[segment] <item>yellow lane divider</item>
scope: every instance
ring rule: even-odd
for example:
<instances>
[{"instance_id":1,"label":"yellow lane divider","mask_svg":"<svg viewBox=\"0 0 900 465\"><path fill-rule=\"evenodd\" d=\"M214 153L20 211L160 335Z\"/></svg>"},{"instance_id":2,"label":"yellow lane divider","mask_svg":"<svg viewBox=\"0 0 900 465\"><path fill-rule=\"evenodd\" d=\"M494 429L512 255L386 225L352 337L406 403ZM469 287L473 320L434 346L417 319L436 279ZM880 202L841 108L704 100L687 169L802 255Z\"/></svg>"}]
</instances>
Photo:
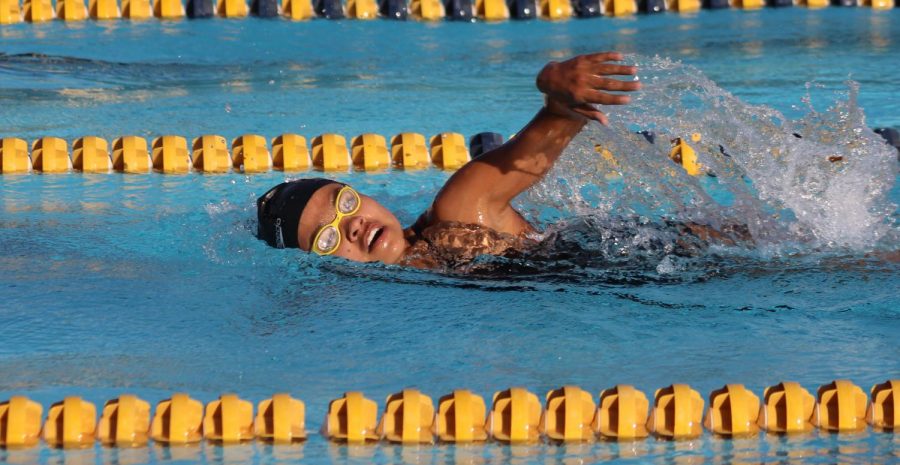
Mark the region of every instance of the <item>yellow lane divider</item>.
<instances>
[{"instance_id":1,"label":"yellow lane divider","mask_svg":"<svg viewBox=\"0 0 900 465\"><path fill-rule=\"evenodd\" d=\"M165 135L154 138L148 146L147 140L138 136L124 136L113 140L111 153L106 139L93 136L79 138L73 141L70 159L67 141L54 137L43 137L33 141L30 148L25 140L12 137L0 138L0 174L27 173L33 171L44 173L62 173L74 171L89 173L111 172L146 173L152 170L163 173L180 174L195 172L211 174L232 172L263 173L275 170L290 172L314 169L329 172L345 172L351 169L363 171L380 171L390 169L416 170L431 167L453 171L502 145L505 141L499 133L485 132L470 137L468 147L462 133L446 132L434 135L427 144L423 134L405 132L390 137L390 147L382 134L366 133L351 138L349 148L345 136L332 133L321 134L311 139L308 147L306 138L296 134L281 134L268 142L262 135L244 134L232 140L230 151L225 137L209 134L194 138L189 146L186 138L174 135ZM709 156L710 147L704 146L702 134L694 133L689 136L672 138L669 158L691 176L714 175L700 158ZM621 178L622 173L615 155L599 143L594 150L599 154L598 167L606 172L609 179ZM895 130L878 129L889 144L896 144ZM656 135L641 132L648 142L655 143Z\"/></svg>"},{"instance_id":2,"label":"yellow lane divider","mask_svg":"<svg viewBox=\"0 0 900 465\"><path fill-rule=\"evenodd\" d=\"M281 134L269 142L261 135L246 134L234 139L229 147L224 137L212 134L195 137L189 147L187 138L175 135L165 135L154 138L150 143L140 136L124 136L113 140L111 153L108 141L92 135L74 140L70 159L68 144L63 138L43 137L32 142L30 152L26 140L9 137L0 139L0 174L26 173L33 171L44 173L62 173L74 171L89 173L109 172L144 173L151 171L173 174L196 172L211 174L228 172L259 173L273 171L300 171L312 169L329 172L350 170L377 171L394 168L411 170L426 168L432 165L445 170L456 170L472 159L464 137L458 133L446 132L431 137L430 152L422 134L402 133L390 138L390 148L384 135L369 133L352 137L349 148L345 136L329 133L313 137L308 147L306 138L296 134ZM503 138L494 133L482 133L473 138L476 156L501 144ZM484 134L491 134L494 145L483 144Z\"/></svg>"},{"instance_id":3,"label":"yellow lane divider","mask_svg":"<svg viewBox=\"0 0 900 465\"><path fill-rule=\"evenodd\" d=\"M154 16L153 11L154 7L150 2L150 0L122 0L122 17L128 19L133 19L138 20L147 19Z\"/></svg>"},{"instance_id":4,"label":"yellow lane divider","mask_svg":"<svg viewBox=\"0 0 900 465\"><path fill-rule=\"evenodd\" d=\"M704 417L704 401L696 390L685 384L675 384L656 390L652 405L643 392L624 384L602 391L596 404L592 395L576 386L564 386L547 392L543 406L536 395L524 388L515 387L494 393L489 411L482 397L467 390L457 390L440 398L436 409L432 398L415 389L406 389L388 396L379 421L377 404L360 392L349 392L329 403L321 434L333 442L359 444L383 441L406 445L445 443L475 443L489 440L515 444L540 442L543 438L552 443L591 442L599 439L631 441L654 436L674 440L695 439L706 431L721 437L751 436L762 430L772 434L805 433L815 428L834 433L857 432L871 426L875 431L892 432L900 428L897 412L900 407L900 379L873 385L868 396L850 380L836 380L819 387L815 398L796 382L783 382L765 389L762 400L740 384L728 384L708 394L709 406ZM225 394L205 406L181 392L159 402L151 419L150 404L130 394L106 401L97 424L95 405L73 395L51 406L41 429L42 406L21 395L0 403L0 448L23 448L35 446L41 436L49 446L59 448L90 448L98 440L107 447L145 447L149 439L166 445L185 445L205 440L226 446L256 439L280 445L306 440L304 403L283 392L259 403L255 418L253 405L234 394Z\"/></svg>"}]
</instances>

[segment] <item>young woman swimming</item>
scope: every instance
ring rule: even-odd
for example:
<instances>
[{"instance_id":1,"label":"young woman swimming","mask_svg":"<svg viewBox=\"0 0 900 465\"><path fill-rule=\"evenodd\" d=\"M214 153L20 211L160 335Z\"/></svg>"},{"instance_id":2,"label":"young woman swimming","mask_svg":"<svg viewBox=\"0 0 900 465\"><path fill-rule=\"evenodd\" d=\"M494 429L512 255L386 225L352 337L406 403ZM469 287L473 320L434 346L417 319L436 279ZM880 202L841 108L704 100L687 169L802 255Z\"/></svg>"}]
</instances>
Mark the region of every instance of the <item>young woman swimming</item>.
<instances>
[{"instance_id":1,"label":"young woman swimming","mask_svg":"<svg viewBox=\"0 0 900 465\"><path fill-rule=\"evenodd\" d=\"M539 181L551 168L572 139L591 119L605 125L608 117L593 105L623 105L629 103L629 96L609 93L639 91L641 83L608 77L635 75L636 67L614 63L623 60L619 53L605 52L578 56L565 61L548 63L536 77L537 88L545 95L545 104L527 125L505 144L468 163L451 176L436 196L430 208L410 227L404 229L392 213L373 199L344 184L321 178L296 180L279 184L258 199L258 236L274 247L300 249L322 255L333 255L360 262L379 262L426 268L434 268L467 261L482 254L498 255L526 248L535 229L509 204L515 197Z\"/></svg>"}]
</instances>

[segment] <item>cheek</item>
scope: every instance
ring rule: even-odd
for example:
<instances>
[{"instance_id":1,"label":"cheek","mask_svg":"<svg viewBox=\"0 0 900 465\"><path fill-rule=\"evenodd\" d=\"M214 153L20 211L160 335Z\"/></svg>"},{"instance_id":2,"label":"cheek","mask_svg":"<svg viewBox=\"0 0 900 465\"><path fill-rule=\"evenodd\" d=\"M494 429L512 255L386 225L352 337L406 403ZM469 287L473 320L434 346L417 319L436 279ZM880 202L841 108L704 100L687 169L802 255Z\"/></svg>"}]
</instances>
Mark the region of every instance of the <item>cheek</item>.
<instances>
[{"instance_id":1,"label":"cheek","mask_svg":"<svg viewBox=\"0 0 900 465\"><path fill-rule=\"evenodd\" d=\"M337 252L334 255L347 259L355 261L359 261L359 251L354 247L346 241L343 241Z\"/></svg>"}]
</instances>

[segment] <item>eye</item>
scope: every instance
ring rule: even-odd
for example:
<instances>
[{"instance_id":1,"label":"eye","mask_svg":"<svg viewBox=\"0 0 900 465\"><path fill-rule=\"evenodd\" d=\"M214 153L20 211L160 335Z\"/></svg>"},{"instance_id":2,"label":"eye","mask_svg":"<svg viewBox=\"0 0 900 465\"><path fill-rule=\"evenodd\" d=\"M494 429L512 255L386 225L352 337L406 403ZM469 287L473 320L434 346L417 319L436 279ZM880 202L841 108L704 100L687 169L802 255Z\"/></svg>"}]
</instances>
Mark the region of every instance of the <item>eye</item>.
<instances>
[{"instance_id":1,"label":"eye","mask_svg":"<svg viewBox=\"0 0 900 465\"><path fill-rule=\"evenodd\" d=\"M338 230L330 225L322 230L318 237L316 244L318 249L324 252L328 252L338 246Z\"/></svg>"},{"instance_id":2,"label":"eye","mask_svg":"<svg viewBox=\"0 0 900 465\"><path fill-rule=\"evenodd\" d=\"M352 191L346 190L340 196L338 200L338 208L341 213L347 214L353 211L357 208L359 203L358 198Z\"/></svg>"}]
</instances>

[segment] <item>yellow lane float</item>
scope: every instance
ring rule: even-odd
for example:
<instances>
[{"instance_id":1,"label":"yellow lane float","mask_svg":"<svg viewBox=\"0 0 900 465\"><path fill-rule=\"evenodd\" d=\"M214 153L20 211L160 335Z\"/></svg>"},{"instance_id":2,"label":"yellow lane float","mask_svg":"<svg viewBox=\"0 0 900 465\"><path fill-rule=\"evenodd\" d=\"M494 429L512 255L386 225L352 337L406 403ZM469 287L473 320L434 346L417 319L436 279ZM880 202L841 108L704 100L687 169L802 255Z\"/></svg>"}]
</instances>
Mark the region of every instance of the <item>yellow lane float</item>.
<instances>
[{"instance_id":1,"label":"yellow lane float","mask_svg":"<svg viewBox=\"0 0 900 465\"><path fill-rule=\"evenodd\" d=\"M463 443L482 442L486 440L488 436L485 426L486 405L482 397L467 390L456 390L440 399L434 427L435 433L440 441L451 443Z\"/></svg>"},{"instance_id":2,"label":"yellow lane float","mask_svg":"<svg viewBox=\"0 0 900 465\"><path fill-rule=\"evenodd\" d=\"M40 439L41 425L41 418L43 409L41 405L23 396L14 396L0 404L0 448L15 449L35 446Z\"/></svg>"},{"instance_id":3,"label":"yellow lane float","mask_svg":"<svg viewBox=\"0 0 900 465\"><path fill-rule=\"evenodd\" d=\"M224 137L216 135L206 135L195 138L192 142L192 151L191 156L193 169L205 173L219 173L228 172L231 168L232 161L228 149L227 142Z\"/></svg>"},{"instance_id":4,"label":"yellow lane float","mask_svg":"<svg viewBox=\"0 0 900 465\"><path fill-rule=\"evenodd\" d=\"M170 445L181 445L197 443L202 440L201 430L203 421L203 404L183 393L176 393L166 400L161 401L157 406L151 425L150 432L151 437L154 441Z\"/></svg>"},{"instance_id":5,"label":"yellow lane float","mask_svg":"<svg viewBox=\"0 0 900 465\"><path fill-rule=\"evenodd\" d=\"M699 11L701 7L701 2L698 0L667 0L666 4L667 4L666 8L670 11L674 11L682 13L690 13Z\"/></svg>"},{"instance_id":6,"label":"yellow lane float","mask_svg":"<svg viewBox=\"0 0 900 465\"><path fill-rule=\"evenodd\" d=\"M103 173L111 171L113 167L112 162L109 155L108 142L104 139L97 137L90 136L77 139L73 144L72 157L73 169L87 173Z\"/></svg>"},{"instance_id":7,"label":"yellow lane float","mask_svg":"<svg viewBox=\"0 0 900 465\"><path fill-rule=\"evenodd\" d=\"M50 21L55 18L55 13L50 0L25 0L23 4L24 16L25 21L33 23L37 23Z\"/></svg>"},{"instance_id":8,"label":"yellow lane float","mask_svg":"<svg viewBox=\"0 0 900 465\"><path fill-rule=\"evenodd\" d=\"M523 388L516 387L495 393L493 397L493 405L487 420L487 429L489 434L493 439L501 442L514 444L525 443L535 443L539 441L540 435L541 405L536 395Z\"/></svg>"},{"instance_id":9,"label":"yellow lane float","mask_svg":"<svg viewBox=\"0 0 900 465\"><path fill-rule=\"evenodd\" d=\"M166 135L155 138L152 142L152 149L151 156L153 169L160 172L173 174L180 173L186 173L190 172L191 162L188 152L186 139L184 137L171 135Z\"/></svg>"},{"instance_id":10,"label":"yellow lane float","mask_svg":"<svg viewBox=\"0 0 900 465\"><path fill-rule=\"evenodd\" d=\"M573 13L572 3L568 0L540 0L540 15L545 18L552 20L570 19Z\"/></svg>"},{"instance_id":11,"label":"yellow lane float","mask_svg":"<svg viewBox=\"0 0 900 465\"><path fill-rule=\"evenodd\" d=\"M649 434L647 427L649 403L645 394L632 386L620 384L601 392L599 406L592 426L595 431L604 438L618 440L633 440L646 438Z\"/></svg>"},{"instance_id":12,"label":"yellow lane float","mask_svg":"<svg viewBox=\"0 0 900 465\"><path fill-rule=\"evenodd\" d=\"M602 0L604 14L608 16L612 16L616 17L621 16L627 16L636 14L638 10L637 2L634 0Z\"/></svg>"},{"instance_id":13,"label":"yellow lane float","mask_svg":"<svg viewBox=\"0 0 900 465\"><path fill-rule=\"evenodd\" d=\"M701 425L703 413L704 401L698 392L685 384L674 384L656 391L654 403L647 424L648 430L655 435L671 439L691 439L699 437L702 433Z\"/></svg>"},{"instance_id":14,"label":"yellow lane float","mask_svg":"<svg viewBox=\"0 0 900 465\"><path fill-rule=\"evenodd\" d=\"M620 179L622 176L621 166L614 156L610 151L599 144L595 144L594 148L596 153L600 154L600 159L598 162L598 169L606 173L604 177L608 180Z\"/></svg>"},{"instance_id":15,"label":"yellow lane float","mask_svg":"<svg viewBox=\"0 0 900 465\"><path fill-rule=\"evenodd\" d=\"M217 14L222 17L227 18L242 18L248 16L248 6L245 0L218 0L217 7Z\"/></svg>"},{"instance_id":16,"label":"yellow lane float","mask_svg":"<svg viewBox=\"0 0 900 465\"><path fill-rule=\"evenodd\" d=\"M595 413L596 406L590 393L575 386L565 386L555 390L549 391L546 396L546 403L541 423L541 432L547 436L551 441L562 442L584 442L593 440L595 436L591 426Z\"/></svg>"},{"instance_id":17,"label":"yellow lane float","mask_svg":"<svg viewBox=\"0 0 900 465\"><path fill-rule=\"evenodd\" d=\"M446 14L446 10L444 4L439 0L411 0L409 8L410 14L417 19L427 21L436 21L444 18Z\"/></svg>"},{"instance_id":18,"label":"yellow lane float","mask_svg":"<svg viewBox=\"0 0 900 465\"><path fill-rule=\"evenodd\" d=\"M23 21L23 17L18 0L0 0L0 25L21 23Z\"/></svg>"},{"instance_id":19,"label":"yellow lane float","mask_svg":"<svg viewBox=\"0 0 900 465\"><path fill-rule=\"evenodd\" d=\"M236 138L232 143L232 159L234 169L246 173L261 173L271 171L273 164L267 145L266 139L263 136L247 134Z\"/></svg>"},{"instance_id":20,"label":"yellow lane float","mask_svg":"<svg viewBox=\"0 0 900 465\"><path fill-rule=\"evenodd\" d=\"M68 145L64 139L53 137L44 137L34 141L32 145L32 152L31 154L33 169L45 173L61 173L68 172L73 166L68 154Z\"/></svg>"},{"instance_id":21,"label":"yellow lane float","mask_svg":"<svg viewBox=\"0 0 900 465\"><path fill-rule=\"evenodd\" d=\"M312 147L312 157L313 165L316 169L324 171L347 171L351 165L349 153L347 147L346 140L342 135L328 133L320 135L314 138L311 143Z\"/></svg>"},{"instance_id":22,"label":"yellow lane float","mask_svg":"<svg viewBox=\"0 0 900 465\"><path fill-rule=\"evenodd\" d=\"M863 6L867 6L877 10L887 10L891 9L895 7L895 0L863 0Z\"/></svg>"},{"instance_id":23,"label":"yellow lane float","mask_svg":"<svg viewBox=\"0 0 900 465\"><path fill-rule=\"evenodd\" d=\"M405 389L398 393L388 396L385 402L385 408L375 434L390 442L402 444L430 444L434 443L433 434L434 408L432 399L415 389Z\"/></svg>"},{"instance_id":24,"label":"yellow lane float","mask_svg":"<svg viewBox=\"0 0 900 465\"><path fill-rule=\"evenodd\" d=\"M311 0L284 0L282 8L282 15L291 20L298 21L311 19L315 17L315 14Z\"/></svg>"},{"instance_id":25,"label":"yellow lane float","mask_svg":"<svg viewBox=\"0 0 900 465\"><path fill-rule=\"evenodd\" d=\"M163 19L177 19L185 16L185 10L181 0L155 0L153 4L153 15L158 18Z\"/></svg>"},{"instance_id":26,"label":"yellow lane float","mask_svg":"<svg viewBox=\"0 0 900 465\"><path fill-rule=\"evenodd\" d=\"M203 421L203 432L206 440L222 444L234 444L252 440L254 436L254 429L253 404L240 398L234 394L223 394L218 399L207 404Z\"/></svg>"},{"instance_id":27,"label":"yellow lane float","mask_svg":"<svg viewBox=\"0 0 900 465\"><path fill-rule=\"evenodd\" d=\"M351 141L351 154L353 163L356 168L367 171L375 171L391 168L391 156L388 151L384 137L380 135L371 133L367 133L354 137Z\"/></svg>"},{"instance_id":28,"label":"yellow lane float","mask_svg":"<svg viewBox=\"0 0 900 465\"><path fill-rule=\"evenodd\" d=\"M723 387L710 393L709 400L709 406L704 422L706 429L716 434L724 436L744 436L758 433L759 429L757 422L760 409L760 402L758 397L741 384L728 384Z\"/></svg>"},{"instance_id":29,"label":"yellow lane float","mask_svg":"<svg viewBox=\"0 0 900 465\"><path fill-rule=\"evenodd\" d=\"M476 0L475 7L476 15L481 19L487 21L500 21L509 19L510 15L509 8L505 0Z\"/></svg>"},{"instance_id":30,"label":"yellow lane float","mask_svg":"<svg viewBox=\"0 0 900 465\"><path fill-rule=\"evenodd\" d=\"M88 12L91 18L96 20L117 19L121 17L121 12L117 3L116 0L89 0Z\"/></svg>"},{"instance_id":31,"label":"yellow lane float","mask_svg":"<svg viewBox=\"0 0 900 465\"><path fill-rule=\"evenodd\" d=\"M148 149L146 139L138 136L125 136L114 140L112 157L114 170L119 172L132 173L146 173L150 171L153 165Z\"/></svg>"},{"instance_id":32,"label":"yellow lane float","mask_svg":"<svg viewBox=\"0 0 900 465\"><path fill-rule=\"evenodd\" d=\"M669 155L672 160L682 166L687 174L692 176L696 176L702 173L702 165L698 162L698 158L694 149L686 142L681 138L677 138L673 141L673 145ZM695 142L699 142L699 135L695 134L693 138Z\"/></svg>"},{"instance_id":33,"label":"yellow lane float","mask_svg":"<svg viewBox=\"0 0 900 465\"><path fill-rule=\"evenodd\" d=\"M150 404L134 395L122 395L117 398L107 401L104 406L98 428L98 438L104 446L113 446L123 448L145 446L148 441L150 425Z\"/></svg>"},{"instance_id":34,"label":"yellow lane float","mask_svg":"<svg viewBox=\"0 0 900 465\"><path fill-rule=\"evenodd\" d=\"M305 137L295 134L283 134L272 139L272 151L273 165L274 169L284 171L296 171L307 170L312 167L309 150L307 147L307 142Z\"/></svg>"},{"instance_id":35,"label":"yellow lane float","mask_svg":"<svg viewBox=\"0 0 900 465\"><path fill-rule=\"evenodd\" d=\"M28 155L28 146L25 140L17 138L8 137L0 139L0 173L4 174L21 173L26 173L32 170L31 160Z\"/></svg>"},{"instance_id":36,"label":"yellow lane float","mask_svg":"<svg viewBox=\"0 0 900 465\"><path fill-rule=\"evenodd\" d=\"M783 382L764 389L763 403L758 416L758 425L767 432L783 434L809 432L813 427L811 420L815 406L815 400L811 394L798 383L794 382Z\"/></svg>"},{"instance_id":37,"label":"yellow lane float","mask_svg":"<svg viewBox=\"0 0 900 465\"><path fill-rule=\"evenodd\" d=\"M130 19L147 19L153 16L153 6L150 2L150 0L122 0L122 17Z\"/></svg>"},{"instance_id":38,"label":"yellow lane float","mask_svg":"<svg viewBox=\"0 0 900 465\"><path fill-rule=\"evenodd\" d=\"M67 21L81 21L86 19L88 15L88 12L83 0L57 0L56 5L56 14L57 18Z\"/></svg>"},{"instance_id":39,"label":"yellow lane float","mask_svg":"<svg viewBox=\"0 0 900 465\"><path fill-rule=\"evenodd\" d=\"M464 138L460 133L447 132L433 136L430 142L432 163L439 168L447 170L455 170L461 167L468 162L470 158L467 146Z\"/></svg>"},{"instance_id":40,"label":"yellow lane float","mask_svg":"<svg viewBox=\"0 0 900 465\"><path fill-rule=\"evenodd\" d=\"M375 19L378 17L378 5L375 0L348 0L346 8L348 17L351 18L364 20Z\"/></svg>"},{"instance_id":41,"label":"yellow lane float","mask_svg":"<svg viewBox=\"0 0 900 465\"><path fill-rule=\"evenodd\" d=\"M355 444L378 441L380 438L376 431L377 427L377 403L363 396L362 392L346 392L343 397L330 401L322 433L325 438L334 441Z\"/></svg>"},{"instance_id":42,"label":"yellow lane float","mask_svg":"<svg viewBox=\"0 0 900 465\"><path fill-rule=\"evenodd\" d=\"M406 132L394 136L391 140L391 149L393 165L404 169L420 169L430 167L430 161L428 149L426 145L424 136L422 134Z\"/></svg>"},{"instance_id":43,"label":"yellow lane float","mask_svg":"<svg viewBox=\"0 0 900 465\"><path fill-rule=\"evenodd\" d=\"M92 403L84 401L78 396L69 396L62 401L55 403L50 407L43 431L43 440L52 447L63 448L85 448L94 446L96 429L96 407Z\"/></svg>"},{"instance_id":44,"label":"yellow lane float","mask_svg":"<svg viewBox=\"0 0 900 465\"><path fill-rule=\"evenodd\" d=\"M865 394L860 387L847 380L836 380L817 389L817 401L812 420L814 425L824 430L839 432L849 432L858 431L866 427L865 416L867 399Z\"/></svg>"},{"instance_id":45,"label":"yellow lane float","mask_svg":"<svg viewBox=\"0 0 900 465\"><path fill-rule=\"evenodd\" d=\"M731 0L730 3L732 8L736 8L748 10L762 9L765 5L765 0Z\"/></svg>"},{"instance_id":46,"label":"yellow lane float","mask_svg":"<svg viewBox=\"0 0 900 465\"><path fill-rule=\"evenodd\" d=\"M262 440L276 444L288 444L306 440L307 436L305 425L305 405L302 401L292 398L289 394L281 393L260 402L257 409L257 415L254 421L254 430L257 437Z\"/></svg>"},{"instance_id":47,"label":"yellow lane float","mask_svg":"<svg viewBox=\"0 0 900 465\"><path fill-rule=\"evenodd\" d=\"M900 427L900 379L887 380L883 383L874 385L871 389L871 399L866 414L866 422L878 431L893 431Z\"/></svg>"}]
</instances>

